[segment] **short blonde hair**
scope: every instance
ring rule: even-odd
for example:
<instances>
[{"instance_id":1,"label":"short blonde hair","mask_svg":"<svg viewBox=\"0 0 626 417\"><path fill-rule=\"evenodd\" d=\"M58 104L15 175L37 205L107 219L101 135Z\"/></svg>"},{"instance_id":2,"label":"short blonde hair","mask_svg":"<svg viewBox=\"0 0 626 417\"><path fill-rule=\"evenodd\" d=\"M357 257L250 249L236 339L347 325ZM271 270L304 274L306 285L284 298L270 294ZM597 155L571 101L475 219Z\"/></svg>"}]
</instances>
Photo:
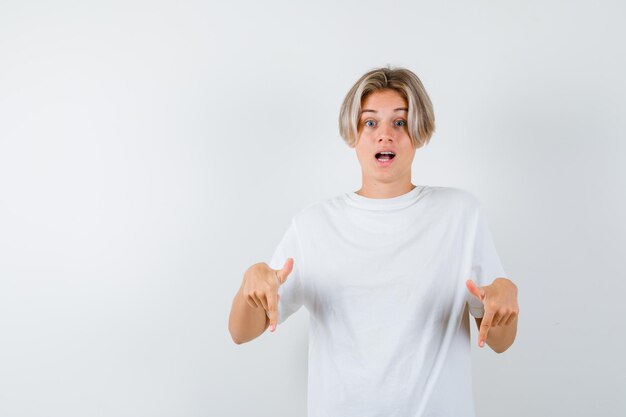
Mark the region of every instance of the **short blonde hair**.
<instances>
[{"instance_id":1,"label":"short blonde hair","mask_svg":"<svg viewBox=\"0 0 626 417\"><path fill-rule=\"evenodd\" d=\"M339 127L341 138L351 147L355 146L359 132L359 119L363 100L374 91L388 89L397 91L406 101L408 105L408 130L415 149L419 148L427 144L435 130L435 119L432 104L428 95L419 78L410 70L402 68L381 67L365 73L352 87L347 94L340 109L339 120Z\"/></svg>"}]
</instances>

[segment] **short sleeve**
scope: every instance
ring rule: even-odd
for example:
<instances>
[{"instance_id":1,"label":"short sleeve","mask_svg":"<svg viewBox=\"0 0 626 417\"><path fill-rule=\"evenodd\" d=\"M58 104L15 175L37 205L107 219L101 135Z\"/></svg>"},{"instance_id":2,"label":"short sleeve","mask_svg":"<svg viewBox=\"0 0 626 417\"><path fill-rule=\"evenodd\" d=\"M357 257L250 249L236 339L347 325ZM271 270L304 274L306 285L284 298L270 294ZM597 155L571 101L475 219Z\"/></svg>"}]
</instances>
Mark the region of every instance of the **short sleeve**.
<instances>
[{"instance_id":1,"label":"short sleeve","mask_svg":"<svg viewBox=\"0 0 626 417\"><path fill-rule=\"evenodd\" d=\"M282 323L302 306L303 302L302 289L302 257L300 243L294 218L290 224L274 252L269 265L272 269L282 269L286 260L290 257L294 259L292 270L283 284L279 287L278 294L280 295L278 303L278 324Z\"/></svg>"},{"instance_id":2,"label":"short sleeve","mask_svg":"<svg viewBox=\"0 0 626 417\"><path fill-rule=\"evenodd\" d=\"M479 287L491 284L493 280L499 277L507 277L498 255L492 238L487 220L482 210L479 205L477 215L474 240L472 263L471 278ZM471 315L478 318L483 317L484 309L482 302L472 295L468 293L467 298L469 309Z\"/></svg>"}]
</instances>

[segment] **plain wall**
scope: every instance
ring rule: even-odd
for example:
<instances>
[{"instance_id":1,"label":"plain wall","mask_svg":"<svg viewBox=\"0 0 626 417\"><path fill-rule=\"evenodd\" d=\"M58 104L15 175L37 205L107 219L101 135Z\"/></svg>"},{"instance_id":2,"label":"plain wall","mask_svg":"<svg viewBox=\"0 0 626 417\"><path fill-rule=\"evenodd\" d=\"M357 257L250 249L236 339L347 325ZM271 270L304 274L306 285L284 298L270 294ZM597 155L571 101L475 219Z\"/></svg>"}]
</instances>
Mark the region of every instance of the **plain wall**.
<instances>
[{"instance_id":1,"label":"plain wall","mask_svg":"<svg viewBox=\"0 0 626 417\"><path fill-rule=\"evenodd\" d=\"M292 215L310 203L361 187L357 155L340 140L337 127L339 105L350 86L367 70L386 64L409 67L420 76L433 102L438 126L430 144L415 153L413 183L465 188L482 200L503 267L519 288L520 317L517 341L504 355L478 349L473 335L474 387L478 416L622 416L626 414L625 275L622 264L626 254L626 81L624 3L619 1L389 2L259 2L67 1L3 1L0 5L0 416L304 416L306 409L308 311L303 308L281 326L244 345L233 344L227 326L231 303L248 265L269 259Z\"/></svg>"}]
</instances>

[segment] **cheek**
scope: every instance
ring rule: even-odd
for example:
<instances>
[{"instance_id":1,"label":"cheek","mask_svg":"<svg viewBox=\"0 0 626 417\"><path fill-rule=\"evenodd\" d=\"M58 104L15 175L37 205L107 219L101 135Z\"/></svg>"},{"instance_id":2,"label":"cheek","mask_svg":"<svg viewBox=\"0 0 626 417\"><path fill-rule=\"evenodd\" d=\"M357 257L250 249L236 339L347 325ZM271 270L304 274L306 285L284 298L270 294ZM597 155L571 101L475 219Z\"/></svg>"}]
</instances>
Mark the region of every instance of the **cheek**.
<instances>
[{"instance_id":1,"label":"cheek","mask_svg":"<svg viewBox=\"0 0 626 417\"><path fill-rule=\"evenodd\" d=\"M362 164L366 164L374 161L374 158L371 153L372 151L367 150L363 149L358 149L357 152L357 157L360 163Z\"/></svg>"}]
</instances>

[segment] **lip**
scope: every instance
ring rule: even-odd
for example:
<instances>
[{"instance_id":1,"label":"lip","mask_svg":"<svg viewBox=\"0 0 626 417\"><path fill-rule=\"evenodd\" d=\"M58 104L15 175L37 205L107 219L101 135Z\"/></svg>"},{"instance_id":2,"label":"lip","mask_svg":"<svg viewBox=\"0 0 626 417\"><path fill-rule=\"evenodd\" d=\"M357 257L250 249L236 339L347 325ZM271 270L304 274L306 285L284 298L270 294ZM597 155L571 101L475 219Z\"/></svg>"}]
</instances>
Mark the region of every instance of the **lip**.
<instances>
[{"instance_id":1,"label":"lip","mask_svg":"<svg viewBox=\"0 0 626 417\"><path fill-rule=\"evenodd\" d=\"M392 158L387 161L382 162L375 158L375 161L378 167L386 167L391 165L395 159L395 158L396 157Z\"/></svg>"}]
</instances>

